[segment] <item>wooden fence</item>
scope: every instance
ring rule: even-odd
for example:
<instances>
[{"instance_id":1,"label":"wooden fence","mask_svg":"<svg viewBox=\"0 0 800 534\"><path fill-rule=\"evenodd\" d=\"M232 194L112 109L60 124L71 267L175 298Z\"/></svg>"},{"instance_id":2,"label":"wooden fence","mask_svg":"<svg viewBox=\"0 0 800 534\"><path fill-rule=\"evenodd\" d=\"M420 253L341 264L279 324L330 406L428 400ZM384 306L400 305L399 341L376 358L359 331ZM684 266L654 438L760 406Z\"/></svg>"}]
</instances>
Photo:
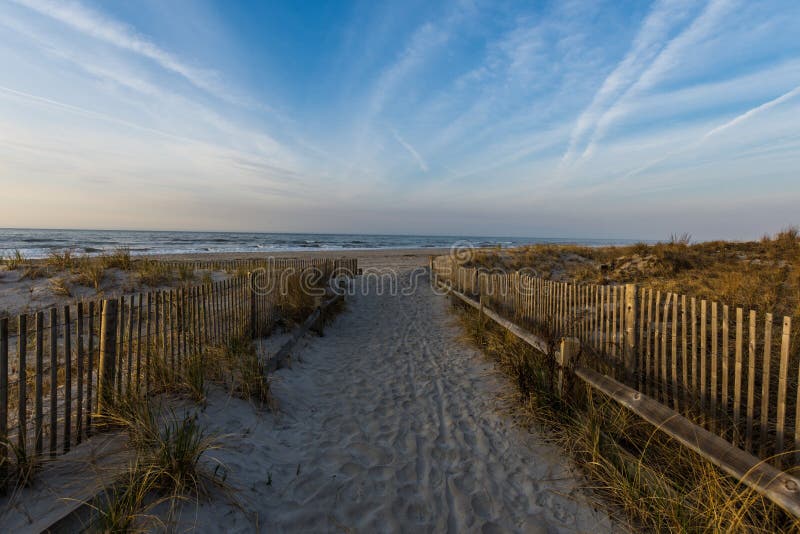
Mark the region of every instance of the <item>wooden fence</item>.
<instances>
[{"instance_id":1,"label":"wooden fence","mask_svg":"<svg viewBox=\"0 0 800 534\"><path fill-rule=\"evenodd\" d=\"M549 340L571 337L579 339L582 352L582 364L601 372L673 409L735 446L779 467L800 466L800 361L791 346L791 317L776 317L719 303L633 285L599 285L552 281L517 272L503 273L461 267L448 257L437 257L431 263L433 276L458 291L478 299L500 315Z\"/></svg>"},{"instance_id":2,"label":"wooden fence","mask_svg":"<svg viewBox=\"0 0 800 534\"><path fill-rule=\"evenodd\" d=\"M116 397L133 391L146 394L151 391L153 373L158 370L179 374L191 356L207 354L209 347L221 345L238 336L262 337L270 332L276 320L276 302L288 271L300 275L290 283L297 284L305 274L310 281L353 276L357 270L356 260L316 259L273 262L268 270L251 261L200 263L198 268L252 268L252 273L214 282L122 296L116 299L83 301L47 310L0 318L0 480L4 480L3 471L18 458L66 453L93 432L93 415L98 412L99 388L106 388L102 395ZM111 371L100 369L101 349L110 358ZM114 347L104 346L111 339Z\"/></svg>"}]
</instances>

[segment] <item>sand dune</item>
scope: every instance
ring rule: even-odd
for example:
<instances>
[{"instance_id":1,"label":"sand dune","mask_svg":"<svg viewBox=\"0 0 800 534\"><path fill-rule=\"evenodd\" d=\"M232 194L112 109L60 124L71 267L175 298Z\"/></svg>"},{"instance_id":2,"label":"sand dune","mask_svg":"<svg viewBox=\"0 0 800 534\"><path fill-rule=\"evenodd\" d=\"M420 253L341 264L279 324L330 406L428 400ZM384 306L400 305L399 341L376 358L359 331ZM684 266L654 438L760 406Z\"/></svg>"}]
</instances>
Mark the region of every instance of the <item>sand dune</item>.
<instances>
[{"instance_id":1,"label":"sand dune","mask_svg":"<svg viewBox=\"0 0 800 534\"><path fill-rule=\"evenodd\" d=\"M327 329L324 337L307 337L298 348L293 368L278 371L274 389L280 406L278 417L258 411L246 403L216 393L202 418L212 430L226 435L223 450L214 453L229 468L228 482L238 489L239 506L222 504L218 499L199 506L187 505L182 511L178 530L195 527L203 531L354 532L602 532L617 529L603 513L594 510L580 489L581 481L556 449L537 436L514 426L498 407L498 394L509 385L485 357L460 339L460 331L445 300L424 284L411 296L376 295L374 291L349 297L347 310Z\"/></svg>"}]
</instances>

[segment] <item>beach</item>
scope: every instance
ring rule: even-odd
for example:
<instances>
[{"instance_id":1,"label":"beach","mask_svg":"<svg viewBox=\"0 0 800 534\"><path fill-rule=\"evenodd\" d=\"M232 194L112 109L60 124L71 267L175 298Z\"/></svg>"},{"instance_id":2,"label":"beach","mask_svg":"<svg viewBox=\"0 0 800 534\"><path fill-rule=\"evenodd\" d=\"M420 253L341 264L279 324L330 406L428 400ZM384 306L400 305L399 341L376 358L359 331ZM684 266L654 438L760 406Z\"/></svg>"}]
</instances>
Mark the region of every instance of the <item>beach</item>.
<instances>
[{"instance_id":1,"label":"beach","mask_svg":"<svg viewBox=\"0 0 800 534\"><path fill-rule=\"evenodd\" d=\"M294 351L292 367L279 370L272 379L278 410L272 415L217 390L199 416L209 431L221 436L220 449L210 454L226 468L226 483L235 490L229 500L183 504L175 521L175 530L200 529L206 532L358 532L619 532L605 513L597 511L580 473L541 435L515 423L509 394L512 386L488 358L464 341L460 328L449 310L448 300L423 283L412 295L378 293L375 279L357 279L345 311L326 327L324 336L307 336ZM401 284L409 286L409 271L402 267Z\"/></svg>"},{"instance_id":2,"label":"beach","mask_svg":"<svg viewBox=\"0 0 800 534\"><path fill-rule=\"evenodd\" d=\"M224 478L224 489L213 489L207 497L181 499L176 509L163 502L143 514L175 531L231 532L436 531L483 532L614 532L615 526L586 487L588 483L558 447L514 417L513 386L496 364L467 342L445 296L434 290L420 268L427 267L432 250L350 251L333 256L322 252L286 253L276 257L357 257L364 272L390 273L397 285L381 286L383 277L364 276L351 280L344 310L325 327L323 336L307 333L291 351L290 365L269 376L273 410L236 397L219 385L209 384L203 405L168 396L162 399L177 416L194 413L205 434L217 444L202 457L202 463ZM50 477L48 468L32 490L15 495L14 513L5 516L23 528L28 518L56 509L51 495L70 496L83 478L92 486L100 469L68 455L55 462L83 466L78 472L68 471L68 484ZM266 359L281 347L288 334L279 332L255 342L258 352ZM174 255L162 259L201 261L211 255ZM242 258L242 254L212 256L216 260ZM127 287L106 287L107 294Z\"/></svg>"}]
</instances>

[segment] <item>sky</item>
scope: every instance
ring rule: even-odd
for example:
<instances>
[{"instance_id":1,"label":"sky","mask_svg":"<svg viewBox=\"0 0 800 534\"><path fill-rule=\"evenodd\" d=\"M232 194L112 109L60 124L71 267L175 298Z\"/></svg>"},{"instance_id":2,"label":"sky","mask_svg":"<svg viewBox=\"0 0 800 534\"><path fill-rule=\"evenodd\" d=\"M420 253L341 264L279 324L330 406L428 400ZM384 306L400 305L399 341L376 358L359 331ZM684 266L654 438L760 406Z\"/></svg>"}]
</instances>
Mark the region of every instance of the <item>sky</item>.
<instances>
[{"instance_id":1,"label":"sky","mask_svg":"<svg viewBox=\"0 0 800 534\"><path fill-rule=\"evenodd\" d=\"M550 1L457 0L376 2L149 0L0 0L0 227L329 232L658 239L685 232L699 239L757 237L800 222L800 5L796 0Z\"/></svg>"}]
</instances>

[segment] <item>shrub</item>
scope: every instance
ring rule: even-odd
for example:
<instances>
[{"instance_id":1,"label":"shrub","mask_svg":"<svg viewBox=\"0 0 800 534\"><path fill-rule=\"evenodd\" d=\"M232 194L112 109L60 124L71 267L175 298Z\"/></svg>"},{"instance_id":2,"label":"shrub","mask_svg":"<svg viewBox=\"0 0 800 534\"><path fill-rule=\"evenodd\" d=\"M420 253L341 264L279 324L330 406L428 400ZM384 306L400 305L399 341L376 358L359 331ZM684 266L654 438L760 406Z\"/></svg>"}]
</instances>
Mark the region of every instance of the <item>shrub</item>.
<instances>
[{"instance_id":1,"label":"shrub","mask_svg":"<svg viewBox=\"0 0 800 534\"><path fill-rule=\"evenodd\" d=\"M178 277L181 281L185 283L194 280L195 276L194 268L191 264L185 263L179 263L177 269Z\"/></svg>"},{"instance_id":2,"label":"shrub","mask_svg":"<svg viewBox=\"0 0 800 534\"><path fill-rule=\"evenodd\" d=\"M28 264L28 260L20 250L17 249L13 251L12 255L4 260L10 271L11 270L15 270L19 268L23 267Z\"/></svg>"},{"instance_id":3,"label":"shrub","mask_svg":"<svg viewBox=\"0 0 800 534\"><path fill-rule=\"evenodd\" d=\"M168 284L174 279L174 274L169 266L162 262L154 260L139 260L134 265L134 269L137 273L141 283L151 287L155 287Z\"/></svg>"},{"instance_id":4,"label":"shrub","mask_svg":"<svg viewBox=\"0 0 800 534\"><path fill-rule=\"evenodd\" d=\"M71 297L71 291L66 281L62 278L52 278L50 281L50 288L53 293L57 295Z\"/></svg>"},{"instance_id":5,"label":"shrub","mask_svg":"<svg viewBox=\"0 0 800 534\"><path fill-rule=\"evenodd\" d=\"M93 288L97 291L99 291L105 275L105 265L101 259L86 257L76 264L75 269L77 273L75 280L78 284Z\"/></svg>"},{"instance_id":6,"label":"shrub","mask_svg":"<svg viewBox=\"0 0 800 534\"><path fill-rule=\"evenodd\" d=\"M132 264L130 249L127 247L118 247L109 254L101 256L102 261L106 268L116 268L122 270L131 270Z\"/></svg>"},{"instance_id":7,"label":"shrub","mask_svg":"<svg viewBox=\"0 0 800 534\"><path fill-rule=\"evenodd\" d=\"M57 269L62 270L72 269L76 261L73 249L65 249L61 251L54 250L50 252L46 261L46 264Z\"/></svg>"}]
</instances>

